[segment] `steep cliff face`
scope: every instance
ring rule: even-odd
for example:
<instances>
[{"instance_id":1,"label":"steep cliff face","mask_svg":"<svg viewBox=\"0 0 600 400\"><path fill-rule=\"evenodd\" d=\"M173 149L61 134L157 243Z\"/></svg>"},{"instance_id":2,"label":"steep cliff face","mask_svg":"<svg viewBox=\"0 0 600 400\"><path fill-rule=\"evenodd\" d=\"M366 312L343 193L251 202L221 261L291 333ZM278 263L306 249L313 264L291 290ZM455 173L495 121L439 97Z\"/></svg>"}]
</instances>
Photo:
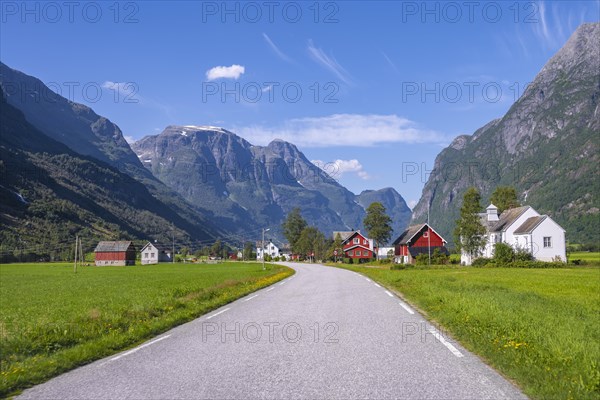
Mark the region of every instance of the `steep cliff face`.
<instances>
[{"instance_id":1,"label":"steep cliff face","mask_svg":"<svg viewBox=\"0 0 600 400\"><path fill-rule=\"evenodd\" d=\"M580 26L560 51L550 59L519 99L502 118L489 123L470 136L460 136L437 156L433 171L413 212L413 221L424 221L429 203L431 208L431 223L450 239L464 191L471 186L478 188L486 202L497 185L508 185L516 187L522 203L531 205L540 212L549 214L567 230L567 238L572 241L598 241L600 237L599 214L600 210L599 153L600 113L599 109L600 91L600 23Z\"/></svg>"},{"instance_id":2,"label":"steep cliff face","mask_svg":"<svg viewBox=\"0 0 600 400\"><path fill-rule=\"evenodd\" d=\"M272 235L284 240L280 227L287 213L295 207L299 207L305 219L325 233L337 230L361 229L365 211L353 194L312 163L293 144L276 139L267 146L254 146L233 133L219 127L191 126L169 126L159 135L146 137L135 143L133 148L144 165L158 178L193 204L208 209L218 224L241 235L264 226L270 227Z\"/></svg>"}]
</instances>

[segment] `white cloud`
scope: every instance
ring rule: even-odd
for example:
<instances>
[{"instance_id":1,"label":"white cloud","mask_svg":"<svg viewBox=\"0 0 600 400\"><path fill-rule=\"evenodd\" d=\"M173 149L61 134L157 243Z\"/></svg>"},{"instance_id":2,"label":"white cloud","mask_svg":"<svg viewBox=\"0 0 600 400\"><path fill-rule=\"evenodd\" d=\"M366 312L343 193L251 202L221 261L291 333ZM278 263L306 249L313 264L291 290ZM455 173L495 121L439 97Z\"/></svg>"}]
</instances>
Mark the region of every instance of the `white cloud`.
<instances>
[{"instance_id":1,"label":"white cloud","mask_svg":"<svg viewBox=\"0 0 600 400\"><path fill-rule=\"evenodd\" d=\"M138 102L141 98L137 95L138 89L137 83L129 82L120 82L106 81L102 84L102 88L115 92L118 92L120 96L133 102Z\"/></svg>"},{"instance_id":2,"label":"white cloud","mask_svg":"<svg viewBox=\"0 0 600 400\"><path fill-rule=\"evenodd\" d=\"M339 159L332 162L326 162L319 160L311 160L311 162L325 172L330 176L335 179L341 178L342 175L346 173L355 173L360 179L367 180L372 178L364 169L363 165L356 159L346 160L341 160Z\"/></svg>"},{"instance_id":3,"label":"white cloud","mask_svg":"<svg viewBox=\"0 0 600 400\"><path fill-rule=\"evenodd\" d=\"M407 205L408 205L408 206L412 211L417 204L418 204L418 200L410 200Z\"/></svg>"},{"instance_id":4,"label":"white cloud","mask_svg":"<svg viewBox=\"0 0 600 400\"><path fill-rule=\"evenodd\" d=\"M227 79L239 79L240 76L245 73L245 66L234 64L228 67L224 66L217 66L212 68L206 72L206 78L210 81L222 78Z\"/></svg>"},{"instance_id":5,"label":"white cloud","mask_svg":"<svg viewBox=\"0 0 600 400\"><path fill-rule=\"evenodd\" d=\"M252 143L259 145L265 145L277 138L290 142L303 147L338 147L342 146L359 147L370 147L383 144L396 143L425 143L448 144L452 138L431 130L421 128L414 122L396 115L358 114L334 114L329 116L319 117L310 117L287 120L279 126L270 126L257 125L245 127L234 127L234 131Z\"/></svg>"},{"instance_id":6,"label":"white cloud","mask_svg":"<svg viewBox=\"0 0 600 400\"><path fill-rule=\"evenodd\" d=\"M263 37L267 43L279 58L286 62L291 63L294 61L290 58L278 48L266 33L263 33Z\"/></svg>"},{"instance_id":7,"label":"white cloud","mask_svg":"<svg viewBox=\"0 0 600 400\"><path fill-rule=\"evenodd\" d=\"M313 44L312 40L309 40L308 47L308 51L313 60L327 69L333 73L342 81L347 84L352 84L352 82L349 73L338 63L336 59L332 56L327 55L322 49L318 48Z\"/></svg>"}]
</instances>

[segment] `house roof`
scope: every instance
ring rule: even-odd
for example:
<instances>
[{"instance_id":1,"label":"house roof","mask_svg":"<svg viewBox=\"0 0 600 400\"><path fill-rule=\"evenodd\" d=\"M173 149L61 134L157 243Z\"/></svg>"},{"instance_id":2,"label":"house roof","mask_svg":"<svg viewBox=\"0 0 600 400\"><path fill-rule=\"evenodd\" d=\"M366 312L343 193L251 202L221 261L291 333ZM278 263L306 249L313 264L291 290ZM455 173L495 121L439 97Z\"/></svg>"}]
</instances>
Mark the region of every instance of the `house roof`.
<instances>
[{"instance_id":1,"label":"house roof","mask_svg":"<svg viewBox=\"0 0 600 400\"><path fill-rule=\"evenodd\" d=\"M342 242L344 241L354 233L357 231L334 231L332 237L333 240L335 240L337 235L339 234L342 241Z\"/></svg>"},{"instance_id":2,"label":"house roof","mask_svg":"<svg viewBox=\"0 0 600 400\"><path fill-rule=\"evenodd\" d=\"M447 243L447 241L438 233L430 226L426 223L410 226L392 243L395 245L400 245L407 244L420 232L427 226L437 235L442 239L442 241Z\"/></svg>"},{"instance_id":3,"label":"house roof","mask_svg":"<svg viewBox=\"0 0 600 400\"><path fill-rule=\"evenodd\" d=\"M370 239L360 233L360 231L354 231L349 233L351 234L349 235L345 238L342 240L342 244L346 243L347 242L351 239L358 235L359 235L365 239L368 240Z\"/></svg>"},{"instance_id":4,"label":"house roof","mask_svg":"<svg viewBox=\"0 0 600 400\"><path fill-rule=\"evenodd\" d=\"M531 207L528 206L519 207L508 209L503 211L499 217L499 220L488 228L490 232L500 232L504 231L509 227L526 211Z\"/></svg>"},{"instance_id":5,"label":"house roof","mask_svg":"<svg viewBox=\"0 0 600 400\"><path fill-rule=\"evenodd\" d=\"M361 249L372 251L372 250L367 247L363 246L365 245L360 245L358 244L356 245L355 245L343 250L345 253L345 251L349 251L358 247L363 248Z\"/></svg>"},{"instance_id":6,"label":"house roof","mask_svg":"<svg viewBox=\"0 0 600 400\"><path fill-rule=\"evenodd\" d=\"M143 251L150 245L154 246L157 250L163 252L167 253L171 253L173 251L171 246L166 245L157 243L148 242L140 251Z\"/></svg>"},{"instance_id":7,"label":"house roof","mask_svg":"<svg viewBox=\"0 0 600 400\"><path fill-rule=\"evenodd\" d=\"M528 218L523 224L516 229L514 233L515 235L522 234L526 234L530 233L541 223L548 217L544 215L542 216L537 216Z\"/></svg>"},{"instance_id":8,"label":"house roof","mask_svg":"<svg viewBox=\"0 0 600 400\"><path fill-rule=\"evenodd\" d=\"M130 246L134 246L131 241L100 241L96 247L94 251L97 252L123 252L128 250Z\"/></svg>"}]
</instances>

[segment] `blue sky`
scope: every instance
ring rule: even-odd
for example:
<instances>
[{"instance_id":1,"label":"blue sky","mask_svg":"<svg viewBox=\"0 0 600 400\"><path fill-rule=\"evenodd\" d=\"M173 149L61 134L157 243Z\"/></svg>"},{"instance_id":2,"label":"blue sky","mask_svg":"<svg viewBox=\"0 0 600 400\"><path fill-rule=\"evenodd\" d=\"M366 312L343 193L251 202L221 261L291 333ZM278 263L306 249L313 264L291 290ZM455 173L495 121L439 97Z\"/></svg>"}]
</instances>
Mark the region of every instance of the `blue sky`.
<instances>
[{"instance_id":1,"label":"blue sky","mask_svg":"<svg viewBox=\"0 0 600 400\"><path fill-rule=\"evenodd\" d=\"M118 124L130 141L161 132L168 125L216 125L231 130L255 144L263 145L278 137L297 144L310 160L320 161L323 167L353 192L392 186L410 203L417 201L437 153L457 135L470 134L492 119L501 117L552 55L562 46L580 23L599 21L599 1L515 2L253 2L79 2L71 6L61 2L1 2L0 59L9 66L35 76L66 97L85 104Z\"/></svg>"}]
</instances>

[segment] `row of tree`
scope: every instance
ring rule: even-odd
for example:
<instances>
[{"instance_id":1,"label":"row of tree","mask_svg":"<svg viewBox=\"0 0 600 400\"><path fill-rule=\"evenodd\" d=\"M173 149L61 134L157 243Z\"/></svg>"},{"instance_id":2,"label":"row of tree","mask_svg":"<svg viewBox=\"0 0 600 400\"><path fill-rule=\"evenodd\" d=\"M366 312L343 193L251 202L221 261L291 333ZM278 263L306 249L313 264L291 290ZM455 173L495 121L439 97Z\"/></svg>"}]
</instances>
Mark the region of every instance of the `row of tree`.
<instances>
[{"instance_id":1,"label":"row of tree","mask_svg":"<svg viewBox=\"0 0 600 400\"><path fill-rule=\"evenodd\" d=\"M317 228L309 225L302 216L300 208L294 208L288 215L282 225L283 233L290 245L292 253L297 255L301 258L306 258L314 260L332 260L339 257L343 257L343 253L342 238L338 235L334 238L328 238ZM368 236L374 240L377 247L388 242L392 235L391 219L386 213L385 207L380 202L373 202L366 210L366 215L363 221Z\"/></svg>"}]
</instances>

